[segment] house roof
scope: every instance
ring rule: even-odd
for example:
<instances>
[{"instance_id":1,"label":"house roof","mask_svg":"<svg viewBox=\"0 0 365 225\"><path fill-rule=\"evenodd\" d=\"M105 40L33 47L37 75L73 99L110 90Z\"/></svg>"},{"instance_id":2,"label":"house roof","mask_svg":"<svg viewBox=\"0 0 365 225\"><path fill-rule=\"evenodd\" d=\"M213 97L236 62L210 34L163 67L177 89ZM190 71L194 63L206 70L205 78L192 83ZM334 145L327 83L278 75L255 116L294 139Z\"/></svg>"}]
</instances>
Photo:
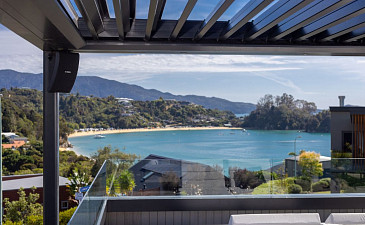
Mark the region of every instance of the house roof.
<instances>
[{"instance_id":1,"label":"house roof","mask_svg":"<svg viewBox=\"0 0 365 225\"><path fill-rule=\"evenodd\" d=\"M144 188L144 184L149 189L161 187L161 177L168 173L175 173L178 178L180 178L181 185L181 189L191 194L193 193L195 188L200 187L204 194L226 194L227 190L225 186L225 177L222 172L208 165L177 159L170 158L151 154L144 159L137 163L129 169L134 175L136 183L135 190L140 190Z\"/></svg>"},{"instance_id":2,"label":"house roof","mask_svg":"<svg viewBox=\"0 0 365 225\"><path fill-rule=\"evenodd\" d=\"M365 36L365 2L361 0L335 0L331 1L323 0L255 0L243 1L239 4L232 4L235 0L220 0L207 17L200 20L190 20L189 16L196 7L197 0L188 0L185 6L174 10L174 20L163 19L166 0L149 0L148 18L136 18L136 12L144 9L136 7L136 0L114 1L100 0L96 1L88 0L81 0L75 1L76 5L72 4L70 0L35 0L31 1L11 0L2 0L0 6L0 23L42 50L67 50L76 52L176 53L237 54L308 55L365 55L365 47L363 43ZM230 11L234 7L238 7L239 11L228 20L220 20L221 16Z\"/></svg>"},{"instance_id":3,"label":"house roof","mask_svg":"<svg viewBox=\"0 0 365 225\"><path fill-rule=\"evenodd\" d=\"M320 156L320 162L331 161L331 157L324 156ZM285 159L288 160L293 160L291 161L295 160L294 156L292 156ZM296 156L296 160L299 161L299 156Z\"/></svg>"},{"instance_id":4,"label":"house roof","mask_svg":"<svg viewBox=\"0 0 365 225\"><path fill-rule=\"evenodd\" d=\"M359 113L364 114L365 112L365 107L363 107L357 106L359 107L353 106L349 107L345 106L343 107L330 107L330 111L333 112L345 112L356 113L354 114Z\"/></svg>"},{"instance_id":5,"label":"house roof","mask_svg":"<svg viewBox=\"0 0 365 225\"><path fill-rule=\"evenodd\" d=\"M2 182L2 189L3 191L14 190L18 190L22 187L25 189L29 189L33 187L34 186L37 188L43 188L43 176L35 176L37 177L23 178L19 179L7 180ZM65 186L70 182L67 178L59 176L59 186Z\"/></svg>"}]
</instances>

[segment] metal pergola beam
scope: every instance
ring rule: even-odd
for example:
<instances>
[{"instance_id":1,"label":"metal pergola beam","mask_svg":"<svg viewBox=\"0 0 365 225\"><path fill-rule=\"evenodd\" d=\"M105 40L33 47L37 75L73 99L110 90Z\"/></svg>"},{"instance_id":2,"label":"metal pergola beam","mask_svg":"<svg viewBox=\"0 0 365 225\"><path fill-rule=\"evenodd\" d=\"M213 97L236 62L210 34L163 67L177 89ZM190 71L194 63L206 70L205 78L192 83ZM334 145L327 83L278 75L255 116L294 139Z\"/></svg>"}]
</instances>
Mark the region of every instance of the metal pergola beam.
<instances>
[{"instance_id":1,"label":"metal pergola beam","mask_svg":"<svg viewBox=\"0 0 365 225\"><path fill-rule=\"evenodd\" d=\"M177 38L182 28L190 14L197 2L197 0L188 0L188 1L182 13L175 26L173 31L172 32L170 36L170 39L173 40Z\"/></svg>"},{"instance_id":2,"label":"metal pergola beam","mask_svg":"<svg viewBox=\"0 0 365 225\"><path fill-rule=\"evenodd\" d=\"M220 1L214 9L208 16L204 21L199 29L196 34L194 38L194 40L200 40L209 30L220 17L228 8L234 1L235 0L220 0Z\"/></svg>"},{"instance_id":3,"label":"metal pergola beam","mask_svg":"<svg viewBox=\"0 0 365 225\"><path fill-rule=\"evenodd\" d=\"M11 30L15 33L22 37L29 42L40 49L43 49L43 41L41 37L42 36L36 33L40 33L29 21L25 20L24 21L24 22L19 21L16 16L16 13L13 13L9 14L9 10L11 10L11 8L8 9L0 8L0 22ZM6 3L2 4L4 5L0 5L0 7L5 5ZM29 26L26 25L29 24Z\"/></svg>"},{"instance_id":4,"label":"metal pergola beam","mask_svg":"<svg viewBox=\"0 0 365 225\"><path fill-rule=\"evenodd\" d=\"M336 38L356 30L361 28L365 26L365 14L361 14L363 15L358 16L336 26L332 27L327 30L322 33L324 34L319 34L318 40L320 37L322 41L330 41Z\"/></svg>"},{"instance_id":5,"label":"metal pergola beam","mask_svg":"<svg viewBox=\"0 0 365 225\"><path fill-rule=\"evenodd\" d=\"M267 31L272 28L280 22L296 12L307 5L315 0L281 0L275 4L266 11L254 21L253 26L251 30L247 32L245 40L252 40L258 37Z\"/></svg>"},{"instance_id":6,"label":"metal pergola beam","mask_svg":"<svg viewBox=\"0 0 365 225\"><path fill-rule=\"evenodd\" d=\"M332 55L341 56L365 56L365 46L322 46L314 45L316 46L306 45L267 45L231 44L197 43L193 45L188 43L164 42L157 42L157 41L145 43L129 41L130 42L108 41L88 41L86 46L74 51L78 53L150 53L173 54L216 54L239 55L297 55L328 56Z\"/></svg>"},{"instance_id":7,"label":"metal pergola beam","mask_svg":"<svg viewBox=\"0 0 365 225\"><path fill-rule=\"evenodd\" d=\"M15 32L41 49L76 49L82 47L86 43L80 34L78 29L62 5L56 0L50 0L46 1L38 0L31 0L27 1L19 0L0 0L0 14L1 12L0 22Z\"/></svg>"},{"instance_id":8,"label":"metal pergola beam","mask_svg":"<svg viewBox=\"0 0 365 225\"><path fill-rule=\"evenodd\" d=\"M260 12L266 7L274 1L272 0L252 0L246 4L238 13L233 16L226 27L222 32L220 37L219 40L225 40L232 36L233 34L241 28L255 16Z\"/></svg>"},{"instance_id":9,"label":"metal pergola beam","mask_svg":"<svg viewBox=\"0 0 365 225\"><path fill-rule=\"evenodd\" d=\"M302 41L314 36L332 27L342 23L350 19L365 13L365 0L356 0L331 13L304 27L299 31L299 35L296 35L295 39Z\"/></svg>"},{"instance_id":10,"label":"metal pergola beam","mask_svg":"<svg viewBox=\"0 0 365 225\"><path fill-rule=\"evenodd\" d=\"M83 18L86 22L89 30L92 35L94 38L98 38L98 34L104 31L104 29L103 20L98 6L95 0L75 0L75 2Z\"/></svg>"},{"instance_id":11,"label":"metal pergola beam","mask_svg":"<svg viewBox=\"0 0 365 225\"><path fill-rule=\"evenodd\" d=\"M324 0L316 0L300 10L287 19L278 24L277 28L272 32L271 36L271 40L274 41L282 38L310 23L331 12L334 10L347 4L354 0L330 0L332 1Z\"/></svg>"}]
</instances>

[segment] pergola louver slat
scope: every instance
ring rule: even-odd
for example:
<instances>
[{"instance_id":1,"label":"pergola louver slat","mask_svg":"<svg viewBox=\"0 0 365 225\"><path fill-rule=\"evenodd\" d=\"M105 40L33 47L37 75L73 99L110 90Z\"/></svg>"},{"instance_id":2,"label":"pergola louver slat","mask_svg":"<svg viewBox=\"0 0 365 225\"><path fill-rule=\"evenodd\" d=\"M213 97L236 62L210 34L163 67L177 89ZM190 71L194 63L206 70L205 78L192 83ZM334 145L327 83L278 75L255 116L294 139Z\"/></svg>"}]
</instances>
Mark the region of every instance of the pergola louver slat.
<instances>
[{"instance_id":1,"label":"pergola louver slat","mask_svg":"<svg viewBox=\"0 0 365 225\"><path fill-rule=\"evenodd\" d=\"M349 33L339 38L344 41L342 42L348 43L360 40L361 39L365 38L365 27L361 27L363 28L360 28Z\"/></svg>"},{"instance_id":2,"label":"pergola louver slat","mask_svg":"<svg viewBox=\"0 0 365 225\"><path fill-rule=\"evenodd\" d=\"M78 18L79 18L77 13L75 9L70 1L71 0L64 0L64 1L70 10L73 16L76 20L77 22Z\"/></svg>"},{"instance_id":3,"label":"pergola louver slat","mask_svg":"<svg viewBox=\"0 0 365 225\"><path fill-rule=\"evenodd\" d=\"M156 9L156 13L154 19L152 30L152 32L155 32L157 29L158 22L161 20L162 15L166 2L166 0L158 0L157 8Z\"/></svg>"},{"instance_id":4,"label":"pergola louver slat","mask_svg":"<svg viewBox=\"0 0 365 225\"><path fill-rule=\"evenodd\" d=\"M314 1L315 0L281 0L267 10L267 13L264 13L256 19L253 24L253 28L247 32L245 40L252 40L258 37L270 29L302 8Z\"/></svg>"},{"instance_id":5,"label":"pergola louver slat","mask_svg":"<svg viewBox=\"0 0 365 225\"><path fill-rule=\"evenodd\" d=\"M342 23L350 19L365 13L365 0L356 0L352 2L329 14L306 26L301 29L296 37L297 41L302 41L314 36L332 27Z\"/></svg>"},{"instance_id":6,"label":"pergola louver slat","mask_svg":"<svg viewBox=\"0 0 365 225\"><path fill-rule=\"evenodd\" d=\"M322 38L321 41L330 41L345 34L349 33L360 28L365 27L365 14L363 14L361 15L356 17L342 23L336 26L330 28L324 32L325 33L320 36Z\"/></svg>"},{"instance_id":7,"label":"pergola louver slat","mask_svg":"<svg viewBox=\"0 0 365 225\"><path fill-rule=\"evenodd\" d=\"M300 10L287 19L278 24L278 27L273 31L271 40L273 41L278 40L288 35L306 25L339 8L349 3L354 0L330 0L332 1L324 0L316 0Z\"/></svg>"},{"instance_id":8,"label":"pergola louver slat","mask_svg":"<svg viewBox=\"0 0 365 225\"><path fill-rule=\"evenodd\" d=\"M266 7L274 1L272 0L252 0L249 2L236 14L232 18L229 22L227 26L222 32L220 37L219 40L225 40L232 36L232 35L247 23L251 19L264 9Z\"/></svg>"},{"instance_id":9,"label":"pergola louver slat","mask_svg":"<svg viewBox=\"0 0 365 225\"><path fill-rule=\"evenodd\" d=\"M170 36L170 39L173 40L177 38L182 28L190 14L197 2L197 0L188 0L188 1L182 13L175 26L175 27Z\"/></svg>"},{"instance_id":10,"label":"pergola louver slat","mask_svg":"<svg viewBox=\"0 0 365 225\"><path fill-rule=\"evenodd\" d=\"M235 0L221 0L214 9L203 22L202 25L197 32L197 33L193 39L196 40L200 40L209 30L220 17L228 8L234 1Z\"/></svg>"},{"instance_id":11,"label":"pergola louver slat","mask_svg":"<svg viewBox=\"0 0 365 225\"><path fill-rule=\"evenodd\" d=\"M75 2L81 14L87 25L89 30L93 37L93 38L97 39L99 34L104 31L104 29L103 20L98 7L97 3L93 0L75 0Z\"/></svg>"},{"instance_id":12,"label":"pergola louver slat","mask_svg":"<svg viewBox=\"0 0 365 225\"><path fill-rule=\"evenodd\" d=\"M183 12L182 12L180 17L175 26L175 27L170 36L170 40L174 40L176 39L185 23L198 0L188 0L188 2L187 2Z\"/></svg>"},{"instance_id":13,"label":"pergola louver slat","mask_svg":"<svg viewBox=\"0 0 365 225\"><path fill-rule=\"evenodd\" d=\"M113 3L116 20L117 28L120 39L124 40L123 39L125 38L125 34L130 31L131 24L130 21L130 1L128 0L113 0Z\"/></svg>"},{"instance_id":14,"label":"pergola louver slat","mask_svg":"<svg viewBox=\"0 0 365 225\"><path fill-rule=\"evenodd\" d=\"M97 0L99 11L102 19L103 18L110 18L108 6L106 1L108 0Z\"/></svg>"},{"instance_id":15,"label":"pergola louver slat","mask_svg":"<svg viewBox=\"0 0 365 225\"><path fill-rule=\"evenodd\" d=\"M149 8L148 17L146 24L145 40L147 41L151 39L152 33L156 31L158 22L159 22L162 16L163 11L166 1L167 0L150 0L150 4Z\"/></svg>"}]
</instances>

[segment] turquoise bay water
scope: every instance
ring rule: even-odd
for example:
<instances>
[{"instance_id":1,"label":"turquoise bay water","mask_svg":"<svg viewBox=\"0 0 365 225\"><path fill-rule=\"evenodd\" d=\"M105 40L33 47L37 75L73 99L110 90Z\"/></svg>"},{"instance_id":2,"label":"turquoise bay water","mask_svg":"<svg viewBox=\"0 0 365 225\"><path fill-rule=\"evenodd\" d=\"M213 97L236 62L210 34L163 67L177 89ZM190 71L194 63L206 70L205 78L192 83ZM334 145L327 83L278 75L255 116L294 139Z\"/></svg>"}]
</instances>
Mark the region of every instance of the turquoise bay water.
<instances>
[{"instance_id":1,"label":"turquoise bay water","mask_svg":"<svg viewBox=\"0 0 365 225\"><path fill-rule=\"evenodd\" d=\"M193 130L191 131L162 131L113 134L106 135L106 139L95 139L91 136L78 137L70 138L70 142L74 145L74 149L77 153L89 156L99 148L110 145L114 148L118 148L122 151L139 155L143 158L150 154L154 154L167 157L192 161L213 165L219 165L225 168L236 166L243 168L254 169L266 169L281 162L288 157L288 153L294 151L294 140L296 136L301 136L296 142L296 148L298 153L301 149L308 151L314 151L326 156L330 156L330 133L306 133L294 131L268 131L250 130L243 132L240 130Z\"/></svg>"}]
</instances>

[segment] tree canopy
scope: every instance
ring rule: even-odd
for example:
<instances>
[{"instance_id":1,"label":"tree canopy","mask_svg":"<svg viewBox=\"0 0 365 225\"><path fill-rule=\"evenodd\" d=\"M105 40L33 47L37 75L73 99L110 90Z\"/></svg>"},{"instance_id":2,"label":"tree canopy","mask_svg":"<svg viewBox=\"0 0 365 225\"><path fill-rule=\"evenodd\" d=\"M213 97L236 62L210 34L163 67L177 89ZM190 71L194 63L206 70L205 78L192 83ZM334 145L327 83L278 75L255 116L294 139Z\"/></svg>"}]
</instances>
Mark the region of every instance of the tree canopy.
<instances>
[{"instance_id":1,"label":"tree canopy","mask_svg":"<svg viewBox=\"0 0 365 225\"><path fill-rule=\"evenodd\" d=\"M246 127L269 130L303 130L311 132L329 132L330 116L329 111L324 111L317 113L317 108L315 103L302 100L296 99L291 95L285 93L281 96L275 96L268 94L259 99L256 110L252 111L244 120L243 126Z\"/></svg>"}]
</instances>

